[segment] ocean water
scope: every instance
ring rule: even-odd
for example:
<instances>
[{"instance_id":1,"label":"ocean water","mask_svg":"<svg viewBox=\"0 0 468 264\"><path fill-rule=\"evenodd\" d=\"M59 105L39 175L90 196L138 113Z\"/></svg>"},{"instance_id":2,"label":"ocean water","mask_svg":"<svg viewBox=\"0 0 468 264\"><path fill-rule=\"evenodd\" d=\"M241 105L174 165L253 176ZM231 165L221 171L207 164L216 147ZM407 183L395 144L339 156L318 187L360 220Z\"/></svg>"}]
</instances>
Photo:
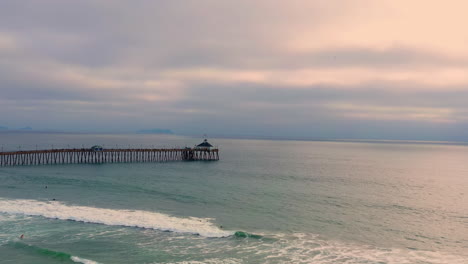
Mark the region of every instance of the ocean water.
<instances>
[{"instance_id":1,"label":"ocean water","mask_svg":"<svg viewBox=\"0 0 468 264\"><path fill-rule=\"evenodd\" d=\"M338 142L211 139L211 143L220 147L220 160L216 162L188 162L49 165L0 168L0 263L437 263L468 264L468 146L452 144L379 142ZM146 135L94 135L88 134L0 133L0 143L4 150L90 146L97 144L114 147L193 146L202 139L174 136Z\"/></svg>"}]
</instances>

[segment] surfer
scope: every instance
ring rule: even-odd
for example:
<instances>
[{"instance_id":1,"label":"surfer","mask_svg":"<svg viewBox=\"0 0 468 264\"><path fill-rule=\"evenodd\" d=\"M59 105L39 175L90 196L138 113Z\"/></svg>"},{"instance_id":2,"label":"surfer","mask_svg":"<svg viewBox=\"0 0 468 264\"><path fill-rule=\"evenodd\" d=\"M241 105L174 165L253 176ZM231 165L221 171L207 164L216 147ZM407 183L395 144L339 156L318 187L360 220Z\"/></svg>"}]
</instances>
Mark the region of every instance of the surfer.
<instances>
[{"instance_id":1,"label":"surfer","mask_svg":"<svg viewBox=\"0 0 468 264\"><path fill-rule=\"evenodd\" d=\"M24 238L24 234L21 234L20 239L23 239Z\"/></svg>"}]
</instances>

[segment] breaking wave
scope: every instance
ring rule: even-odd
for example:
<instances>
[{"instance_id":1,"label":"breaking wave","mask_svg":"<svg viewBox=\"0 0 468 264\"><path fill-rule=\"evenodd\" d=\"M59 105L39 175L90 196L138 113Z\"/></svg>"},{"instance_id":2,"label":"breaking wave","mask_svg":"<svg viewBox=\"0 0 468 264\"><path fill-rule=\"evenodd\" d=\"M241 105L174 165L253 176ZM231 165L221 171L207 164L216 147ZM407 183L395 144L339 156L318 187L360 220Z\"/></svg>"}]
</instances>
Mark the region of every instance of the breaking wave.
<instances>
[{"instance_id":1,"label":"breaking wave","mask_svg":"<svg viewBox=\"0 0 468 264\"><path fill-rule=\"evenodd\" d=\"M240 231L235 232L222 230L206 218L182 218L154 212L110 209L69 205L55 201L48 202L33 200L14 200L0 199L0 211L9 215L20 215L39 216L48 218L118 226L136 227L183 233L197 234L206 237L231 237L231 239L196 239L196 243L191 243L190 238L184 237L188 242L181 247L178 243L174 244L158 245L170 251L176 250L183 256L190 256L196 259L180 260L177 264L224 263L311 263L324 264L345 263L352 264L377 263L400 264L427 264L431 263L446 264L468 264L466 255L454 255L447 252L416 250L401 248L384 248L367 245L328 240L314 234L301 233L285 234L264 234L258 235ZM12 247L28 250L46 256L66 261L87 264L98 264L94 261L82 258L66 253L41 248L20 242L8 243ZM198 252L202 247L205 256L192 256L193 252ZM8 220L8 216L3 216L4 220ZM232 255L239 256L233 259ZM233 243L239 246L233 247Z\"/></svg>"},{"instance_id":2,"label":"breaking wave","mask_svg":"<svg viewBox=\"0 0 468 264\"><path fill-rule=\"evenodd\" d=\"M72 262L86 264L99 264L98 262L91 260L74 256L70 254L64 252L56 251L44 248L39 247L32 245L20 242L12 242L7 244L7 245L16 249L26 250L26 251L35 253L41 255L45 257L56 259L62 261L68 262Z\"/></svg>"},{"instance_id":3,"label":"breaking wave","mask_svg":"<svg viewBox=\"0 0 468 264\"><path fill-rule=\"evenodd\" d=\"M55 201L46 202L34 200L27 200L23 199L13 200L0 199L0 212L11 214L17 214L33 216L40 216L55 219L76 221L116 226L123 226L145 228L166 231L195 234L207 237L225 237L234 235L234 232L222 230L212 223L210 219L193 217L187 218L181 218L155 212L136 210L122 210L70 205Z\"/></svg>"}]
</instances>

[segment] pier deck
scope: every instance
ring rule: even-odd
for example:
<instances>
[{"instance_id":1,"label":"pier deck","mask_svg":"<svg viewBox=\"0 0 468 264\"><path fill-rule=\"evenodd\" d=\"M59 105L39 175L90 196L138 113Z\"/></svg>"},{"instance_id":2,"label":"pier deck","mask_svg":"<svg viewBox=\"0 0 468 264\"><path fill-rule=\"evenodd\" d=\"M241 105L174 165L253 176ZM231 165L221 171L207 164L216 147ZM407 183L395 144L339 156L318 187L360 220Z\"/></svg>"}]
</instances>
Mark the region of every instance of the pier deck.
<instances>
[{"instance_id":1,"label":"pier deck","mask_svg":"<svg viewBox=\"0 0 468 264\"><path fill-rule=\"evenodd\" d=\"M79 164L104 163L148 162L184 161L215 161L219 159L218 149L177 148L159 149L105 149L98 151L92 149L82 148L80 149L60 149L38 150L0 152L0 166L36 165L49 164Z\"/></svg>"}]
</instances>

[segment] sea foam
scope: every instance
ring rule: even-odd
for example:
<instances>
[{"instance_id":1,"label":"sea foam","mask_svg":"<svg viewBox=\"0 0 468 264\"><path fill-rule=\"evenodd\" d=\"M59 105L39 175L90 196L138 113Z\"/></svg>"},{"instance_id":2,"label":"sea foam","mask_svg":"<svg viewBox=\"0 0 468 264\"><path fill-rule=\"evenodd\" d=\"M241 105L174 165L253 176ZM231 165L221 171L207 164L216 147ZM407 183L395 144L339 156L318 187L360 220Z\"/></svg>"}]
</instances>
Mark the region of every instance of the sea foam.
<instances>
[{"instance_id":1,"label":"sea foam","mask_svg":"<svg viewBox=\"0 0 468 264\"><path fill-rule=\"evenodd\" d=\"M71 260L77 263L88 264L99 264L101 263L91 260L82 258L75 256L71 256Z\"/></svg>"},{"instance_id":2,"label":"sea foam","mask_svg":"<svg viewBox=\"0 0 468 264\"><path fill-rule=\"evenodd\" d=\"M374 263L403 264L464 264L468 263L466 256L455 255L445 252L437 252L422 250L412 250L404 248L382 248L374 246L361 244L348 243L341 241L336 241L326 240L315 234L293 233L295 234L279 234L271 237L276 239L270 244L263 243L254 249L255 254L266 255L267 263L307 263L326 264L345 263L349 264Z\"/></svg>"},{"instance_id":3,"label":"sea foam","mask_svg":"<svg viewBox=\"0 0 468 264\"><path fill-rule=\"evenodd\" d=\"M77 221L115 226L123 226L145 228L166 231L195 234L207 237L225 237L234 235L234 232L226 231L219 228L210 221L210 219L193 217L185 218L176 217L156 212L137 210L122 210L70 205L56 201L43 201L20 199L14 200L4 199L0 199L0 212L11 214L17 214L33 216L40 216L55 219Z\"/></svg>"}]
</instances>

